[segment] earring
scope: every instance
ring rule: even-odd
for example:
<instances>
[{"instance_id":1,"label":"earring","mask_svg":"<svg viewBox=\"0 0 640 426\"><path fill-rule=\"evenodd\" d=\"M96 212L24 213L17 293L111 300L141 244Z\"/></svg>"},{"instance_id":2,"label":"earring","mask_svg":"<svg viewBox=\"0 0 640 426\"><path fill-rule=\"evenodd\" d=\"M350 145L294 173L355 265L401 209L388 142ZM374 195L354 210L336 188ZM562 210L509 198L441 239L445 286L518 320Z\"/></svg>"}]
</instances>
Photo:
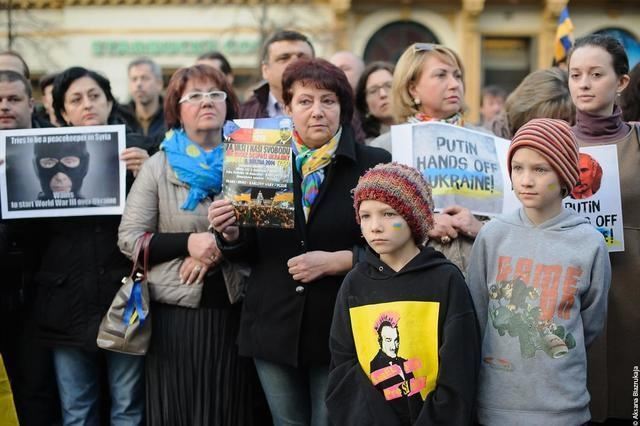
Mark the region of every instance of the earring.
<instances>
[{"instance_id":1,"label":"earring","mask_svg":"<svg viewBox=\"0 0 640 426\"><path fill-rule=\"evenodd\" d=\"M421 100L417 97L415 99L414 97L414 102L415 106L419 106L421 104Z\"/></svg>"}]
</instances>

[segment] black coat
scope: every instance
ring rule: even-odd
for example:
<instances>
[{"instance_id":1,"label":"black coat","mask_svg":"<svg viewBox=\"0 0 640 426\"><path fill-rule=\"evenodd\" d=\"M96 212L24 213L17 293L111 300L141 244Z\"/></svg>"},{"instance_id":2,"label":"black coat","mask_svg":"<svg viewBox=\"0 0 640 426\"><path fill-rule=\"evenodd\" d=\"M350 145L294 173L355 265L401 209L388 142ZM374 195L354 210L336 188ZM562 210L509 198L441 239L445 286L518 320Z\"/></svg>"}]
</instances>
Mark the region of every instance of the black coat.
<instances>
[{"instance_id":1,"label":"black coat","mask_svg":"<svg viewBox=\"0 0 640 426\"><path fill-rule=\"evenodd\" d=\"M330 360L328 342L331 319L337 293L344 276L327 276L308 284L294 281L288 271L287 261L291 258L313 250L329 251L352 250L355 245L363 244L360 229L356 222L351 191L356 185L359 177L367 170L377 164L391 161L389 153L383 150L355 144L351 128L345 127L334 159L326 170L326 174L306 225L300 202L301 198L300 189L301 179L294 166L295 230L259 228L247 238L256 256L244 301L239 338L240 354L292 366L305 365L328 365ZM223 249L228 257L237 259L242 251L238 244L235 251L229 247Z\"/></svg>"},{"instance_id":2,"label":"black coat","mask_svg":"<svg viewBox=\"0 0 640 426\"><path fill-rule=\"evenodd\" d=\"M37 238L33 238L33 243L37 245L41 254L41 264L34 278L36 290L36 316L43 342L49 345L60 345L80 347L89 350L97 350L96 342L98 326L121 285L122 278L130 273L132 264L120 251L117 244L120 216L91 216L87 217L52 218L46 220L33 220L34 229L38 229ZM127 134L127 147L139 147L147 149L146 142L140 135ZM133 181L133 175L127 171L127 193Z\"/></svg>"}]
</instances>

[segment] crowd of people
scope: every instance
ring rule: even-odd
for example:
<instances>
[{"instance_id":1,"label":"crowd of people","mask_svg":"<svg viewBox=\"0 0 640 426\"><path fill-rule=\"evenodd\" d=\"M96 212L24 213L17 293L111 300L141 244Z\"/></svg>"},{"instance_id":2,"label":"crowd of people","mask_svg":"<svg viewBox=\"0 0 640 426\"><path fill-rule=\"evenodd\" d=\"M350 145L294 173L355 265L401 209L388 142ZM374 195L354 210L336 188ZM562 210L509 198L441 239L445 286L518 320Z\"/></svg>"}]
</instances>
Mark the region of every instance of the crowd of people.
<instances>
[{"instance_id":1,"label":"crowd of people","mask_svg":"<svg viewBox=\"0 0 640 426\"><path fill-rule=\"evenodd\" d=\"M128 65L130 103L121 105L114 97L109 80L98 71L76 66L41 78L42 99L36 109L28 66L17 52L0 52L0 130L124 124L127 148L119 155L126 168L126 206L123 216L85 216L0 221L0 254L5 276L0 292L0 353L10 383L18 424L29 425L358 425L496 424L551 425L627 422L634 415L632 377L640 352L640 303L634 277L640 275L640 191L637 184L640 143L640 64L631 71L623 46L610 36L590 35L577 40L568 56L567 67L532 71L511 94L496 85L483 89L480 123L466 120L464 65L455 50L435 43L410 44L396 63L365 63L351 52L338 52L327 60L316 57L314 46L303 33L281 30L266 39L261 58L262 81L242 104L235 94L233 68L221 52L210 52L175 72L164 90L161 69L151 58L138 58ZM416 169L391 162L391 125L438 121L512 140L507 159L512 188L523 207L490 220L461 205L449 205L435 213L430 186ZM285 116L294 122L291 138L295 217L286 227L238 227L233 203L224 197L222 128L226 120ZM152 338L146 357L98 349L98 326L131 268L136 245L148 232L153 234L149 244ZM586 182L579 147L615 145L618 154L625 250L610 254L600 233L584 219L561 206L563 199ZM44 193L59 188L60 172L42 184ZM229 287L243 281L241 301L230 298Z\"/></svg>"}]
</instances>

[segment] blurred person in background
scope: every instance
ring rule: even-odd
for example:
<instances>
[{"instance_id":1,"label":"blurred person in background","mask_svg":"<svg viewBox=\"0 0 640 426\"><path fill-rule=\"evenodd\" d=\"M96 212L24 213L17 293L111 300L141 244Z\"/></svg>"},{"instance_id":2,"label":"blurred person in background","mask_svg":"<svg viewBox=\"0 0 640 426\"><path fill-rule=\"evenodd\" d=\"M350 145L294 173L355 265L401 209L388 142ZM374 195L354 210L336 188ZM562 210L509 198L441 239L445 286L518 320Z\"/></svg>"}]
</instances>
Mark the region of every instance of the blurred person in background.
<instances>
[{"instance_id":1,"label":"blurred person in background","mask_svg":"<svg viewBox=\"0 0 640 426\"><path fill-rule=\"evenodd\" d=\"M355 95L355 106L366 137L365 142L369 142L383 133L389 132L390 127L393 123L391 91L394 67L391 63L383 62L373 62L366 67L356 86Z\"/></svg>"}]
</instances>

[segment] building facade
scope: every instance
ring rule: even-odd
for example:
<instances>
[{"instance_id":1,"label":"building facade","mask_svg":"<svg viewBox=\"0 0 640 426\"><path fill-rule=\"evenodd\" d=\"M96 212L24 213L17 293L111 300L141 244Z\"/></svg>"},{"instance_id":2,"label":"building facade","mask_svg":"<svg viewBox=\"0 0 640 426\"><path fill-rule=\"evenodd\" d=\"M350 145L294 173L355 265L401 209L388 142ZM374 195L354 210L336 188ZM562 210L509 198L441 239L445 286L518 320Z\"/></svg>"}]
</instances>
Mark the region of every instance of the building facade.
<instances>
[{"instance_id":1,"label":"building facade","mask_svg":"<svg viewBox=\"0 0 640 426\"><path fill-rule=\"evenodd\" d=\"M640 14L640 0L534 0L5 0L0 23L0 48L7 48L9 39L13 49L24 55L35 77L73 65L79 65L102 71L111 80L114 92L122 102L127 101L126 68L129 61L139 56L149 56L159 63L168 77L178 67L192 64L197 56L209 50L220 50L228 57L236 72L240 93L259 79L260 46L265 37L274 29L293 28L310 36L319 56L328 56L337 50L348 49L361 56L366 60L396 60L406 46L414 41L437 42L449 46L461 55L466 71L466 100L469 107L469 119L476 120L481 88L487 84L499 84L509 91L530 71L551 66L555 34L559 13L568 4L577 37L598 31L610 31L627 39L633 62L637 62Z\"/></svg>"}]
</instances>

